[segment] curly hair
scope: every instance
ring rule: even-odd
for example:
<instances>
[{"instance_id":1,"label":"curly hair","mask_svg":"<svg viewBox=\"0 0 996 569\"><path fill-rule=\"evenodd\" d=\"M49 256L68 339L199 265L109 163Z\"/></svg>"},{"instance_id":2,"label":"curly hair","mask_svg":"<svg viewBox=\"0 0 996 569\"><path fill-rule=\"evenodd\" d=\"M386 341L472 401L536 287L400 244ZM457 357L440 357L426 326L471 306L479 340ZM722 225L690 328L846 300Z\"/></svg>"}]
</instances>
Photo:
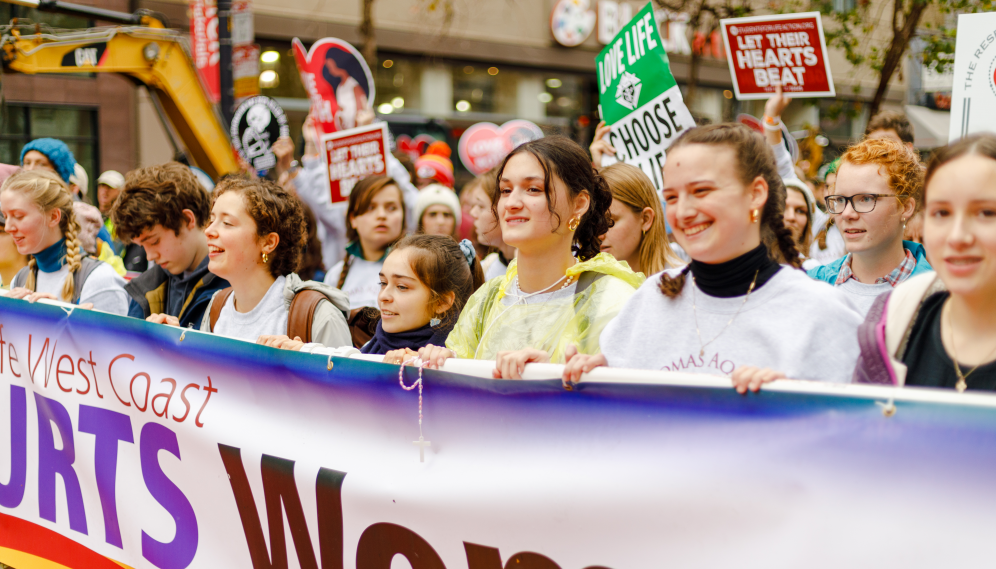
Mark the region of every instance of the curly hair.
<instances>
[{"instance_id":1,"label":"curly hair","mask_svg":"<svg viewBox=\"0 0 996 569\"><path fill-rule=\"evenodd\" d=\"M922 197L924 182L924 169L916 152L904 144L888 139L867 139L852 146L841 156L841 163L838 169L838 181L845 164L863 165L874 164L879 166L879 171L885 174L889 187L900 197L899 201L904 205L911 199L915 202L915 212L922 207Z\"/></svg>"},{"instance_id":2,"label":"curly hair","mask_svg":"<svg viewBox=\"0 0 996 569\"><path fill-rule=\"evenodd\" d=\"M556 203L555 195L551 190L552 177L556 176L565 184L568 196L572 200L583 192L588 192L590 199L589 209L582 217L573 236L573 247L579 260L589 260L599 253L603 236L612 225L609 210L612 200L612 194L606 181L593 166L587 152L571 139L563 136L550 136L517 146L502 162L495 175L496 189L505 168L512 157L527 152L538 160L544 172L544 189L547 199L549 212L557 219L557 230L563 221L555 209ZM497 208L501 193L496 190L492 195L492 213L500 220Z\"/></svg>"},{"instance_id":3,"label":"curly hair","mask_svg":"<svg viewBox=\"0 0 996 569\"><path fill-rule=\"evenodd\" d=\"M236 176L229 176L222 179L216 187L214 193L214 201L227 192L237 192L242 195L246 211L256 224L256 234L261 239L272 233L276 233L279 238L278 245L269 256L270 260L267 264L272 276L277 277L293 273L298 267L307 238L306 223L301 203L297 197L272 181L261 179L252 179Z\"/></svg>"},{"instance_id":4,"label":"curly hair","mask_svg":"<svg viewBox=\"0 0 996 569\"><path fill-rule=\"evenodd\" d=\"M786 189L778 173L773 153L767 142L760 134L741 124L725 123L694 128L685 132L669 147L669 154L684 146L695 144L730 147L734 152L740 181L746 186L758 177L763 178L768 187L768 195L760 216L761 241L775 260L797 268L801 266L800 256L791 232L784 224L783 216L786 199ZM678 296L683 288L688 267L676 277L672 277L666 272L662 273L659 286L663 294L671 299Z\"/></svg>"},{"instance_id":5,"label":"curly hair","mask_svg":"<svg viewBox=\"0 0 996 569\"><path fill-rule=\"evenodd\" d=\"M127 172L125 185L112 206L111 217L115 227L116 237L128 244L144 231L158 225L179 235L180 229L187 223L182 210L190 210L194 215L198 228L205 228L209 221L211 201L210 195L189 168L177 162L169 162Z\"/></svg>"},{"instance_id":6,"label":"curly hair","mask_svg":"<svg viewBox=\"0 0 996 569\"><path fill-rule=\"evenodd\" d=\"M912 144L915 139L914 128L906 115L900 112L894 111L882 111L871 118L866 126L865 133L866 138L871 133L877 130L893 130L902 142Z\"/></svg>"},{"instance_id":7,"label":"curly hair","mask_svg":"<svg viewBox=\"0 0 996 569\"><path fill-rule=\"evenodd\" d=\"M72 299L75 288L75 275L81 267L82 261L80 234L81 228L74 211L74 200L68 187L58 175L44 170L19 171L6 179L1 188L0 192L11 191L23 193L27 197L42 211L47 213L57 209L61 212L59 227L64 237L66 250L65 263L69 268L69 273L64 281L61 296L63 300L68 301ZM33 254L29 261L29 273L24 287L32 291L36 291L36 274L37 262Z\"/></svg>"}]
</instances>

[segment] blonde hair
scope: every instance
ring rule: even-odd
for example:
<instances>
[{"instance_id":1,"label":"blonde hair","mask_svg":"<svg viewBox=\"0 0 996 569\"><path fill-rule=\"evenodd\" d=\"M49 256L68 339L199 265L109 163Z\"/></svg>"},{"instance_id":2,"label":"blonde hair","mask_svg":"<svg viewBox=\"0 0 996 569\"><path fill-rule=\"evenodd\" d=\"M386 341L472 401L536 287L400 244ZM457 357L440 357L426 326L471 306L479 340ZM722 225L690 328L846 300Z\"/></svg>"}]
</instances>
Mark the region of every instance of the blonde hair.
<instances>
[{"instance_id":1,"label":"blonde hair","mask_svg":"<svg viewBox=\"0 0 996 569\"><path fill-rule=\"evenodd\" d=\"M19 192L26 196L46 214L57 208L61 213L59 227L65 239L66 252L65 263L69 268L69 273L64 282L61 295L63 300L71 301L75 287L75 274L79 271L82 262L81 247L79 236L81 228L74 213L73 198L67 185L54 173L40 170L18 172L7 179L0 188L0 192L9 191ZM37 263L35 257L31 256L28 266L29 270L25 287L30 290L35 291Z\"/></svg>"},{"instance_id":2,"label":"blonde hair","mask_svg":"<svg viewBox=\"0 0 996 569\"><path fill-rule=\"evenodd\" d=\"M642 235L639 248L639 255L642 272L646 275L656 274L669 266L673 267L682 264L680 259L670 246L667 236L663 209L650 179L640 168L625 163L616 163L599 171L607 182L613 197L629 207L639 216L647 206L654 211L654 219L649 230Z\"/></svg>"}]
</instances>

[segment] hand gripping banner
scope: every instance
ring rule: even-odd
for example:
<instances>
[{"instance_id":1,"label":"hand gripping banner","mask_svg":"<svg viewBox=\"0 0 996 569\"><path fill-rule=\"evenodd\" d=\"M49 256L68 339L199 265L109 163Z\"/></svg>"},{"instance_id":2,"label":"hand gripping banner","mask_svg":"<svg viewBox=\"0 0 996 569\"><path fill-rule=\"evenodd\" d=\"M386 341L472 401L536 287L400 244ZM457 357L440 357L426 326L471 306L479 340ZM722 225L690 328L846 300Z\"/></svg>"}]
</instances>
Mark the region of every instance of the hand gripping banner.
<instances>
[{"instance_id":1,"label":"hand gripping banner","mask_svg":"<svg viewBox=\"0 0 996 569\"><path fill-rule=\"evenodd\" d=\"M777 382L759 394L738 396L724 377L605 369L569 392L558 381L499 381L427 369L422 376L423 445L419 446L419 393L399 386L398 366L285 351L105 314L0 298L0 561L19 569L48 567L389 569L399 555L414 569L554 569L676 567L978 566L992 558L996 459L996 396L924 390ZM493 363L456 361L453 368L488 373ZM541 377L557 377L558 366L529 366ZM408 388L418 380L418 369L408 367L403 378Z\"/></svg>"}]
</instances>

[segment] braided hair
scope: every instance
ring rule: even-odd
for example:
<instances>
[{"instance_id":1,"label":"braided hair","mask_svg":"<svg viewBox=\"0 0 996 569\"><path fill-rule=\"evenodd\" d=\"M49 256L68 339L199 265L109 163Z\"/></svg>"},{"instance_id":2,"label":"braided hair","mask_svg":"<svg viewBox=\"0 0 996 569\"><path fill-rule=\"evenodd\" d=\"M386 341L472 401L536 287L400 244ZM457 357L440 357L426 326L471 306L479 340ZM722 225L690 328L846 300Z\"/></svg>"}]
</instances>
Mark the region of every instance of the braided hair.
<instances>
[{"instance_id":1,"label":"braided hair","mask_svg":"<svg viewBox=\"0 0 996 569\"><path fill-rule=\"evenodd\" d=\"M66 253L65 262L69 269L69 273L64 281L61 296L64 301L71 301L75 288L75 275L81 269L82 259L80 236L81 228L74 212L73 198L67 185L56 174L43 170L20 171L5 181L0 191L15 191L24 194L43 212L47 213L57 209L61 214L59 226L65 240ZM29 270L25 288L35 292L36 284L37 261L32 255L28 264Z\"/></svg>"},{"instance_id":2,"label":"braided hair","mask_svg":"<svg viewBox=\"0 0 996 569\"><path fill-rule=\"evenodd\" d=\"M760 134L743 125L726 123L698 127L687 131L670 146L669 154L679 148L693 144L700 144L717 146L724 145L734 149L740 181L747 186L760 175L768 185L767 199L761 211L760 222L761 241L776 261L799 268L801 264L801 259L791 232L784 224L783 217L787 192L779 175L772 150ZM682 291L689 268L687 265L675 278L664 272L661 276L659 286L665 297L674 298Z\"/></svg>"}]
</instances>

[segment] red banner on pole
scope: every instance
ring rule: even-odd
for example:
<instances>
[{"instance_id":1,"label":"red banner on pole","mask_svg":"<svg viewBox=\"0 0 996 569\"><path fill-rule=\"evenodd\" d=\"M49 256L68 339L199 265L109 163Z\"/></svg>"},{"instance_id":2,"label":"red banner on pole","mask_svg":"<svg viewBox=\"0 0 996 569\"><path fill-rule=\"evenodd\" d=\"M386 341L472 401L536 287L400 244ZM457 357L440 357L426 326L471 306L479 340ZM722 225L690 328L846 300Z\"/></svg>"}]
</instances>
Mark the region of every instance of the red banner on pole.
<instances>
[{"instance_id":1,"label":"red banner on pole","mask_svg":"<svg viewBox=\"0 0 996 569\"><path fill-rule=\"evenodd\" d=\"M724 19L721 23L733 84L737 99L766 99L774 93L777 85L781 84L783 92L793 97L833 97L835 93L819 11L806 13Z\"/></svg>"},{"instance_id":2,"label":"red banner on pole","mask_svg":"<svg viewBox=\"0 0 996 569\"><path fill-rule=\"evenodd\" d=\"M220 50L218 34L218 18L215 0L190 0L189 4L190 14L190 25L192 58L206 88L209 96L214 103L220 101Z\"/></svg>"}]
</instances>

